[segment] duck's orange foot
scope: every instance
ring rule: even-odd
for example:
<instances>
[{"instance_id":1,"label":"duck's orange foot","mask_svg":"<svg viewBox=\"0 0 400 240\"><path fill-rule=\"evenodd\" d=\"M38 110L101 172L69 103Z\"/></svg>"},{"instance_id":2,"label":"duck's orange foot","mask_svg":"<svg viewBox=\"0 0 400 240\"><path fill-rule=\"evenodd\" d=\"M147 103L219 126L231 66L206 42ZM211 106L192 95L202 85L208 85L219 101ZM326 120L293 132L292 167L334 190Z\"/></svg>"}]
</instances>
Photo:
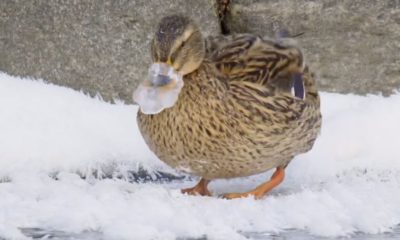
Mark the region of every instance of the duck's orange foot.
<instances>
[{"instance_id":1,"label":"duck's orange foot","mask_svg":"<svg viewBox=\"0 0 400 240\"><path fill-rule=\"evenodd\" d=\"M264 195L263 193L259 193L253 190L253 191L246 192L242 193L228 193L223 195L224 200L225 199L229 199L244 198L252 196L256 199L261 199Z\"/></svg>"},{"instance_id":2,"label":"duck's orange foot","mask_svg":"<svg viewBox=\"0 0 400 240\"><path fill-rule=\"evenodd\" d=\"M210 181L202 178L197 185L191 188L182 189L181 192L184 193L191 195L207 196L211 196L211 194L208 189L207 186Z\"/></svg>"},{"instance_id":3,"label":"duck's orange foot","mask_svg":"<svg viewBox=\"0 0 400 240\"><path fill-rule=\"evenodd\" d=\"M228 199L242 198L252 196L256 199L260 199L267 193L282 182L284 178L285 174L284 169L280 167L278 167L274 173L269 181L264 183L260 185L256 188L255 189L248 192L242 193L231 193L225 194L224 193L223 198Z\"/></svg>"}]
</instances>

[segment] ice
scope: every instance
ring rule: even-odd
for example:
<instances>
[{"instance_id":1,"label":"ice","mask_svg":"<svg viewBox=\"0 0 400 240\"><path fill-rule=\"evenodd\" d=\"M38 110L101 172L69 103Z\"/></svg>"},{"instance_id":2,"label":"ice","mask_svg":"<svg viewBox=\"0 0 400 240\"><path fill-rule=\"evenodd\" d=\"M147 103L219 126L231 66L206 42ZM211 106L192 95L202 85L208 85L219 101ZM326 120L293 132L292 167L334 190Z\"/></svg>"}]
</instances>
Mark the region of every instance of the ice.
<instances>
[{"instance_id":1,"label":"ice","mask_svg":"<svg viewBox=\"0 0 400 240\"><path fill-rule=\"evenodd\" d=\"M90 176L91 172L111 166L112 171L122 172L143 165L150 171L159 170L172 171L156 158L147 148L141 137L135 121L138 107L121 103L113 105L70 89L28 79L23 79L0 74L0 178L4 181L0 185L0 238L11 239L25 239L20 229L40 228L71 233L91 232L100 233L107 239L172 239L188 237L199 238L206 236L210 239L246 239L254 233L263 234L278 233L290 229L305 231L317 236L337 237L361 233L373 234L392 231L400 222L400 153L399 149L400 93L387 98L380 96L362 96L322 93L323 126L321 134L311 152L295 158L288 167L285 182L262 200L246 199L226 200L216 197L225 192L248 190L268 178L271 172L248 178L213 181L209 187L214 197L201 197L182 195L178 189L195 185L196 180L189 180L158 184L152 183L130 183L123 179L98 179ZM88 173L86 180L80 177L81 173Z\"/></svg>"},{"instance_id":2,"label":"ice","mask_svg":"<svg viewBox=\"0 0 400 240\"><path fill-rule=\"evenodd\" d=\"M149 72L149 79L147 79L140 84L134 92L133 97L134 101L139 105L142 112L146 114L155 114L159 113L164 109L172 107L178 99L179 94L184 84L182 76L173 69L164 63L155 63L150 66Z\"/></svg>"}]
</instances>

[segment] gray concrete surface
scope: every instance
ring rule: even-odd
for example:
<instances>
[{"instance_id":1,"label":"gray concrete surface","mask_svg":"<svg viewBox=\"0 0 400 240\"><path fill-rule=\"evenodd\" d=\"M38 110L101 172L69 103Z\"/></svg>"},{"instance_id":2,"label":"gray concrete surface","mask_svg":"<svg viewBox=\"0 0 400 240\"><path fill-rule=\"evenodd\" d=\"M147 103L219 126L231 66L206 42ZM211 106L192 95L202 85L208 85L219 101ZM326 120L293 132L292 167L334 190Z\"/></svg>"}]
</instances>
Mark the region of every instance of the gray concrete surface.
<instances>
[{"instance_id":1,"label":"gray concrete surface","mask_svg":"<svg viewBox=\"0 0 400 240\"><path fill-rule=\"evenodd\" d=\"M199 23L205 35L221 33L215 6L216 0L53 0L1 0L0 5L0 70L13 75L30 76L47 80L54 83L80 89L93 94L99 93L107 100L118 98L130 103L132 92L142 78L146 77L147 69L150 60L149 51L149 43L158 20L165 15L173 13L185 13ZM387 95L400 88L400 0L224 0L230 3L226 19L226 25L231 32L247 32L270 36L280 29L288 29L292 34L305 33L296 39L305 52L308 61L317 74L320 88L326 91L353 92L362 94L382 92Z\"/></svg>"},{"instance_id":2,"label":"gray concrete surface","mask_svg":"<svg viewBox=\"0 0 400 240\"><path fill-rule=\"evenodd\" d=\"M360 94L381 92L385 95L391 94L396 89L400 89L400 0L231 0L230 11L227 17L227 24L232 32L249 32L262 35L273 36L279 29L287 29L293 35L305 33L296 38L299 45L304 48L307 60L317 73L320 89L331 91L360 93Z\"/></svg>"},{"instance_id":3,"label":"gray concrete surface","mask_svg":"<svg viewBox=\"0 0 400 240\"><path fill-rule=\"evenodd\" d=\"M150 60L149 45L153 32L159 19L167 14L176 13L184 13L192 16L200 25L205 34L216 34L220 31L217 16L213 10L213 1L205 0L176 0L170 1L160 0L52 0L0 0L0 70L15 75L30 76L47 80L56 84L68 86L94 94L98 92L107 100L118 98L130 102L132 98L132 92L139 80L146 76Z\"/></svg>"}]
</instances>

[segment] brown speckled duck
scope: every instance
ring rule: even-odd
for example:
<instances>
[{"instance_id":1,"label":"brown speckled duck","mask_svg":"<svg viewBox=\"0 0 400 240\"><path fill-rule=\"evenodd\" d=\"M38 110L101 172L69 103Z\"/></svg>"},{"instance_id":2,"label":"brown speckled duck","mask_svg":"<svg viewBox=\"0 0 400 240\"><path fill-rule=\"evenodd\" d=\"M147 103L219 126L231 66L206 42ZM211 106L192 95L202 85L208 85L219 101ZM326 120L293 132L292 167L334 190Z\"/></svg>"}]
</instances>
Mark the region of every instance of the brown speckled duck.
<instances>
[{"instance_id":1,"label":"brown speckled duck","mask_svg":"<svg viewBox=\"0 0 400 240\"><path fill-rule=\"evenodd\" d=\"M270 40L249 34L203 38L199 28L189 18L178 15L165 17L161 20L151 45L151 53L154 63L160 64L182 75L184 84L175 103L157 114L145 114L139 111L138 122L141 133L151 150L163 161L173 167L201 177L200 182L192 188L182 190L185 194L210 195L207 186L212 179L242 177L257 174L272 169L276 169L271 179L248 192L224 194L225 199L252 196L258 199L283 181L285 168L294 157L311 149L320 131L321 124L320 101L313 76L306 64L301 51L295 47L277 40ZM163 92L173 88L177 81L161 75L151 83Z\"/></svg>"}]
</instances>

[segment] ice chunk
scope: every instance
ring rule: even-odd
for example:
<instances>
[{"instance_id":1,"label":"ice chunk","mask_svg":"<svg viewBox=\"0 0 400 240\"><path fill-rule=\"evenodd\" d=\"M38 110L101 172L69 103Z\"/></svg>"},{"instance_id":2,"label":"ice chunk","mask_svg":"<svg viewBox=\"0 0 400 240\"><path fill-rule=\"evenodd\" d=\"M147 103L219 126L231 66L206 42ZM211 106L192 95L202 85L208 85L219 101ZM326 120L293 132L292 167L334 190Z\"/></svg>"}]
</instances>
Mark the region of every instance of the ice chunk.
<instances>
[{"instance_id":1,"label":"ice chunk","mask_svg":"<svg viewBox=\"0 0 400 240\"><path fill-rule=\"evenodd\" d=\"M162 63L155 63L150 67L149 72L149 78L142 82L134 92L133 97L134 101L139 105L142 112L146 114L156 114L160 112L166 108L172 107L177 100L180 92L183 86L183 82L182 75L177 72L172 68L166 64Z\"/></svg>"}]
</instances>

